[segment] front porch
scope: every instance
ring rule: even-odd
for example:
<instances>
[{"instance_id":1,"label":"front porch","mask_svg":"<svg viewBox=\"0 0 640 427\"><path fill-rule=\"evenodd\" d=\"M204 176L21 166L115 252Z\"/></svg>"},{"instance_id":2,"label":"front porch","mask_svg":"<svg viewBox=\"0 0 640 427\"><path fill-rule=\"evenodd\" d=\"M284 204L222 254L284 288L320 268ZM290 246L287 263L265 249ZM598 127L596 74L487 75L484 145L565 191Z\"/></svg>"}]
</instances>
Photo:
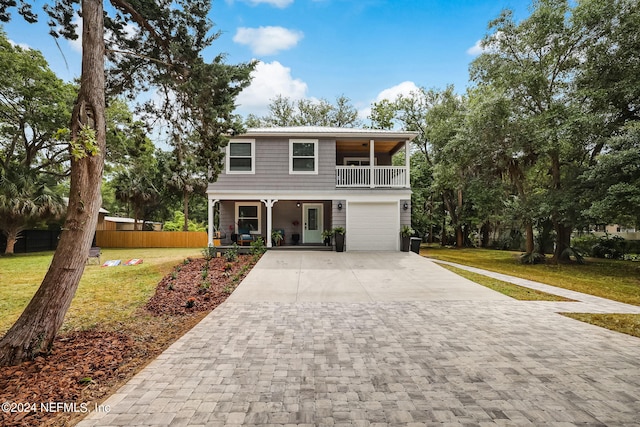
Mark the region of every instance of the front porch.
<instances>
[{"instance_id":1,"label":"front porch","mask_svg":"<svg viewBox=\"0 0 640 427\"><path fill-rule=\"evenodd\" d=\"M219 243L223 246L229 246L235 243L249 245L251 241L262 238L268 248L280 247L285 248L305 248L324 247L324 232L338 225L344 225L344 218L341 222L343 201L308 199L285 200L272 198L239 200L235 197L233 200L209 199L209 241L213 244L214 235L217 230L222 236ZM217 210L218 226L214 227L214 210ZM277 238L276 233L281 235L282 239Z\"/></svg>"}]
</instances>

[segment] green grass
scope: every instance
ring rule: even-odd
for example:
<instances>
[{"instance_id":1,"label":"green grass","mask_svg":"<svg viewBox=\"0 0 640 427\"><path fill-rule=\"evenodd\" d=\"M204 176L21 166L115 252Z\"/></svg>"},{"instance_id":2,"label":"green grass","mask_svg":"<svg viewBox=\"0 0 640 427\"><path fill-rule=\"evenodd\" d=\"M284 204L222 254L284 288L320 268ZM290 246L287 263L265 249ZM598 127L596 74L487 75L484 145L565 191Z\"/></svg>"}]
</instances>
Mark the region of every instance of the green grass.
<instances>
[{"instance_id":1,"label":"green grass","mask_svg":"<svg viewBox=\"0 0 640 427\"><path fill-rule=\"evenodd\" d=\"M130 319L134 312L150 298L161 278L186 257L201 257L200 249L165 248L159 249L103 249L101 260L119 259L123 261L133 258L140 258L144 260L143 264L134 266L102 267L98 265L88 265L85 270L75 297L65 319L63 330L72 330L87 329L99 324L103 326L116 325ZM10 257L0 257L0 335L4 334L20 315L36 291L48 269L53 252L32 254L20 254Z\"/></svg>"},{"instance_id":2,"label":"green grass","mask_svg":"<svg viewBox=\"0 0 640 427\"><path fill-rule=\"evenodd\" d=\"M640 264L636 262L595 259L588 259L585 265L571 264L551 265L547 264L533 265L526 265L518 263L519 252L502 251L479 249L453 249L437 247L422 247L421 255L440 260L452 262L518 277L634 305L640 305ZM561 313L567 317L640 338L640 314L621 314ZM487 280L486 276L478 275L478 277L467 276L465 270L453 271L481 284ZM515 292L512 288L506 292Z\"/></svg>"},{"instance_id":3,"label":"green grass","mask_svg":"<svg viewBox=\"0 0 640 427\"><path fill-rule=\"evenodd\" d=\"M640 315L636 314L630 314L610 313L604 314L582 313L561 313L565 316L581 321L612 330L634 336L640 338Z\"/></svg>"},{"instance_id":4,"label":"green grass","mask_svg":"<svg viewBox=\"0 0 640 427\"><path fill-rule=\"evenodd\" d=\"M600 259L588 259L585 265L571 264L549 265L551 264L526 265L518 263L518 257L521 253L515 252L479 249L452 249L436 247L429 247L421 249L421 254L428 257L475 267L526 279L634 305L640 305L640 263L628 261L619 261Z\"/></svg>"},{"instance_id":5,"label":"green grass","mask_svg":"<svg viewBox=\"0 0 640 427\"><path fill-rule=\"evenodd\" d=\"M475 273L451 266L442 264L441 266L465 278L515 299L525 301L572 301L571 299L551 294L502 281L490 277Z\"/></svg>"}]
</instances>

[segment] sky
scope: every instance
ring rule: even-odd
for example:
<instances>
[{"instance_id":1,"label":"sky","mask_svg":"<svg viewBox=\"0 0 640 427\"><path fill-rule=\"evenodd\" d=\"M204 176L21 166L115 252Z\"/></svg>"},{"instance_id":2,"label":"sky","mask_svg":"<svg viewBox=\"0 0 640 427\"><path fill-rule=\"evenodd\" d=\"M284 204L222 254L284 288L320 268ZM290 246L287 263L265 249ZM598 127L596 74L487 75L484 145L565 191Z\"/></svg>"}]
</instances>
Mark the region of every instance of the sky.
<instances>
[{"instance_id":1,"label":"sky","mask_svg":"<svg viewBox=\"0 0 640 427\"><path fill-rule=\"evenodd\" d=\"M468 65L480 52L478 43L487 32L489 21L497 17L504 8L513 10L517 20L528 15L531 0L214 0L210 17L221 35L203 55L209 60L223 52L229 64L258 60L251 85L240 94L236 111L245 116L250 113L260 116L265 115L270 101L279 95L294 99L325 99L331 102L343 95L350 99L365 121L372 103L386 98L392 100L399 94L407 94L419 87L441 89L452 84L458 93L463 93L469 85ZM43 51L54 73L68 82L80 74L80 43L60 40L58 46L48 34L44 12L38 24L27 24L14 13L13 20L3 28L11 42Z\"/></svg>"}]
</instances>

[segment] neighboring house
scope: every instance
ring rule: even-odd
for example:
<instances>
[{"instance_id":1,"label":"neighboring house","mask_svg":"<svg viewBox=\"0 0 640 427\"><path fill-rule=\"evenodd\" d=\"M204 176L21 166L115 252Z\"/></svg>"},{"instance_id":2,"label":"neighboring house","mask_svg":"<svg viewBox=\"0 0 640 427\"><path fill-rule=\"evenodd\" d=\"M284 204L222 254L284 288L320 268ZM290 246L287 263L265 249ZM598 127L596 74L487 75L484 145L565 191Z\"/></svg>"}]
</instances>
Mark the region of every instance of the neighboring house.
<instances>
[{"instance_id":1,"label":"neighboring house","mask_svg":"<svg viewBox=\"0 0 640 427\"><path fill-rule=\"evenodd\" d=\"M223 169L216 182L210 184L207 191L209 202L209 243L214 242L213 209L218 203L220 231L226 235L225 244L243 234L262 236L268 247L272 246L271 231L278 230L284 231L284 244L314 245L323 243L322 232L340 226L346 228L346 250L399 250L401 225L411 225L410 153L410 141L418 134L414 132L364 129L315 127L251 128L244 134L232 138L226 149ZM392 157L400 151L403 157L403 166L393 166Z\"/></svg>"},{"instance_id":2,"label":"neighboring house","mask_svg":"<svg viewBox=\"0 0 640 427\"><path fill-rule=\"evenodd\" d=\"M134 231L135 222L134 218L103 216L98 223L97 230L118 231ZM161 231L162 227L162 222L155 222L138 220L137 225L139 230L149 230L149 226L154 231Z\"/></svg>"}]
</instances>

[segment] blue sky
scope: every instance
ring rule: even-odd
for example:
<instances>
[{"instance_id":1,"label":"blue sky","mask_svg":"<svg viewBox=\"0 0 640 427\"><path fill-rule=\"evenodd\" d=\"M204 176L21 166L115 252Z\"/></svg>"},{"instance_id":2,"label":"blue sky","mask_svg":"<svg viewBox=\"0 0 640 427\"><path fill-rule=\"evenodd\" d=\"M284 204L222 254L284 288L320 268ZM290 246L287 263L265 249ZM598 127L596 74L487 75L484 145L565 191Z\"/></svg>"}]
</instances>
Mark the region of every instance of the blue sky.
<instances>
[{"instance_id":1,"label":"blue sky","mask_svg":"<svg viewBox=\"0 0 640 427\"><path fill-rule=\"evenodd\" d=\"M270 100L279 94L295 99L306 98L324 98L330 101L341 95L348 96L364 118L372 102L385 98L393 99L398 93L407 93L417 87L440 88L452 83L458 92L464 92L468 84L468 65L478 53L477 42L487 33L487 23L506 8L513 9L518 19L528 15L529 0L292 0L214 0L211 17L221 35L205 55L212 57L221 52L227 53L227 63L245 62L254 59L260 60L252 84L239 98L238 113L264 115ZM42 51L53 69L61 79L70 80L80 74L79 44L61 40L59 49L48 34L45 19L35 26L26 24L15 15L13 21L3 26L10 40Z\"/></svg>"}]
</instances>

